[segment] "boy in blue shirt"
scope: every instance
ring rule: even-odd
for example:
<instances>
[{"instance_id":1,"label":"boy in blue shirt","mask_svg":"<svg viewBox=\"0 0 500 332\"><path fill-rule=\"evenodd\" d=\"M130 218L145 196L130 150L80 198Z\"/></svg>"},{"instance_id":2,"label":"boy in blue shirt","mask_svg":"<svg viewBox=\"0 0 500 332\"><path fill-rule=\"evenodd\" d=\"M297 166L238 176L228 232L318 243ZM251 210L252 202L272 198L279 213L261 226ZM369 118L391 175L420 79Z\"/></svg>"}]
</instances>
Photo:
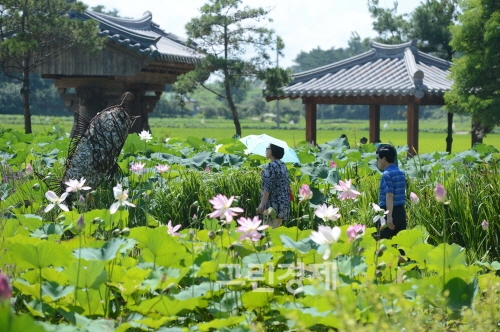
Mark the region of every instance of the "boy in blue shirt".
<instances>
[{"instance_id":1,"label":"boy in blue shirt","mask_svg":"<svg viewBox=\"0 0 500 332\"><path fill-rule=\"evenodd\" d=\"M396 166L395 161L397 156L396 149L389 145L382 145L376 150L378 168L383 171L379 189L379 207L388 212L386 216L387 222L387 227L380 230L380 239L390 239L400 231L406 229L407 223L405 208L406 198L406 180L405 173ZM381 227L378 221L376 227Z\"/></svg>"}]
</instances>

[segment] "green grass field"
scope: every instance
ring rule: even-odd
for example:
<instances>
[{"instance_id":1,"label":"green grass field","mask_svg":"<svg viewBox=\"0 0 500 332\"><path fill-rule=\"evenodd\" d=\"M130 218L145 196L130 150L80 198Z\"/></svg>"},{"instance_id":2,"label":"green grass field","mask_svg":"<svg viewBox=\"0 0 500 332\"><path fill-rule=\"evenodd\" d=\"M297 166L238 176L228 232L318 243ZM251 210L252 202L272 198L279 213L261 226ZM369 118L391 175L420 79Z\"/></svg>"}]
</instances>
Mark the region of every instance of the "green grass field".
<instances>
[{"instance_id":1,"label":"green grass field","mask_svg":"<svg viewBox=\"0 0 500 332\"><path fill-rule=\"evenodd\" d=\"M162 140L167 137L185 137L192 136L200 138L206 137L216 139L231 138L235 132L232 120L189 118L150 118L150 123L153 135L157 139ZM317 143L321 144L336 138L345 132L352 146L358 142L360 138L369 136L368 121L317 120ZM267 134L286 141L291 147L305 140L304 122L295 126L283 124L281 129L276 129L274 122L262 122L256 119L241 119L243 136L254 134ZM446 124L445 120L434 120L420 120L419 153L425 153L446 150ZM32 116L33 132L47 132L53 130L53 126L59 126L62 131L70 132L74 117L42 117ZM393 121L388 123L388 129L381 129L381 138L383 142L390 142L396 145L407 145L406 121ZM471 136L468 132L470 127L470 119L463 120L457 119L455 126L456 132L453 136L453 152L458 152L470 149L471 145ZM24 131L24 121L21 115L0 115L0 128L12 128L20 131ZM485 144L490 144L498 148L500 147L500 133L490 133L483 140ZM381 127L386 123L382 120Z\"/></svg>"}]
</instances>

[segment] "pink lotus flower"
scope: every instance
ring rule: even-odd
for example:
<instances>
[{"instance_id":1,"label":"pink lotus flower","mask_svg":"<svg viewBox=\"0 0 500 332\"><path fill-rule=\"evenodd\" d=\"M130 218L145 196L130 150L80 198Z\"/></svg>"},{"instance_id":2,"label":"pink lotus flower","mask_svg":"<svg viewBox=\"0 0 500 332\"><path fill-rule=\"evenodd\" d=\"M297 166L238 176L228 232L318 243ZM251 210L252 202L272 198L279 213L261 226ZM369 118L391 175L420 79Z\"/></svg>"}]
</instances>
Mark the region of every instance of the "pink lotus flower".
<instances>
[{"instance_id":1,"label":"pink lotus flower","mask_svg":"<svg viewBox=\"0 0 500 332\"><path fill-rule=\"evenodd\" d=\"M169 235L176 236L180 236L180 233L175 232L181 228L181 224L175 225L177 226L172 226L172 222L170 219L167 225L167 231Z\"/></svg>"},{"instance_id":2,"label":"pink lotus flower","mask_svg":"<svg viewBox=\"0 0 500 332\"><path fill-rule=\"evenodd\" d=\"M339 184L334 186L334 189L341 192L338 196L340 200L351 199L355 199L357 195L362 195L357 191L351 188L351 179L344 182L341 180L339 180Z\"/></svg>"},{"instance_id":3,"label":"pink lotus flower","mask_svg":"<svg viewBox=\"0 0 500 332\"><path fill-rule=\"evenodd\" d=\"M53 191L47 191L45 195L45 196L51 203L45 208L44 212L46 213L48 212L56 206L57 206L62 210L68 212L69 210L67 206L68 205L63 204L63 202L69 194L65 191L60 197L56 195Z\"/></svg>"},{"instance_id":4,"label":"pink lotus flower","mask_svg":"<svg viewBox=\"0 0 500 332\"><path fill-rule=\"evenodd\" d=\"M320 245L328 245L336 243L340 237L341 233L341 229L336 226L332 228L328 226L324 226L320 225L317 232L315 231L311 231L310 239L314 242ZM329 258L331 252L329 246L322 256L325 260Z\"/></svg>"},{"instance_id":5,"label":"pink lotus flower","mask_svg":"<svg viewBox=\"0 0 500 332\"><path fill-rule=\"evenodd\" d=\"M156 167L156 168L158 172L158 173L162 173L167 172L169 171L170 167L169 165L162 165L158 164Z\"/></svg>"},{"instance_id":6,"label":"pink lotus flower","mask_svg":"<svg viewBox=\"0 0 500 332\"><path fill-rule=\"evenodd\" d=\"M234 200L234 196L232 196L228 199L225 195L218 194L209 201L212 204L215 211L208 215L211 218L216 218L220 217L220 219L226 219L227 224L233 220L233 216L235 216L239 213L244 212L243 208L235 207L230 207Z\"/></svg>"},{"instance_id":7,"label":"pink lotus flower","mask_svg":"<svg viewBox=\"0 0 500 332\"><path fill-rule=\"evenodd\" d=\"M249 218L240 217L237 222L240 226L235 231L243 233L239 239L241 241L247 238L251 239L253 241L258 241L261 237L260 230L263 230L269 227L269 225L261 225L262 221L256 215L253 219Z\"/></svg>"},{"instance_id":8,"label":"pink lotus flower","mask_svg":"<svg viewBox=\"0 0 500 332\"><path fill-rule=\"evenodd\" d=\"M325 222L329 220L333 221L337 221L341 216L342 215L338 214L339 208L335 208L332 206L328 206L325 204L321 205L319 205L315 211L315 215L324 220Z\"/></svg>"},{"instance_id":9,"label":"pink lotus flower","mask_svg":"<svg viewBox=\"0 0 500 332\"><path fill-rule=\"evenodd\" d=\"M305 200L309 200L313 197L313 193L310 189L310 188L307 184L303 184L299 189L299 193L300 199L301 201Z\"/></svg>"},{"instance_id":10,"label":"pink lotus flower","mask_svg":"<svg viewBox=\"0 0 500 332\"><path fill-rule=\"evenodd\" d=\"M206 166L205 171L207 172L211 172L210 167L208 166Z\"/></svg>"},{"instance_id":11,"label":"pink lotus flower","mask_svg":"<svg viewBox=\"0 0 500 332\"><path fill-rule=\"evenodd\" d=\"M438 183L435 188L434 190L435 198L437 202L444 202L446 198L446 191L444 187L439 183Z\"/></svg>"},{"instance_id":12,"label":"pink lotus flower","mask_svg":"<svg viewBox=\"0 0 500 332\"><path fill-rule=\"evenodd\" d=\"M410 199L411 203L413 203L415 205L419 203L419 197L413 192L411 192L410 195Z\"/></svg>"},{"instance_id":13,"label":"pink lotus flower","mask_svg":"<svg viewBox=\"0 0 500 332\"><path fill-rule=\"evenodd\" d=\"M376 223L374 222L380 221L380 228L385 228L387 225L385 217L389 211L385 211L379 207L379 205L372 203L373 210L378 214L373 218L373 222Z\"/></svg>"},{"instance_id":14,"label":"pink lotus flower","mask_svg":"<svg viewBox=\"0 0 500 332\"><path fill-rule=\"evenodd\" d=\"M0 303L4 301L9 300L12 296L12 290L9 279L3 272L0 268Z\"/></svg>"},{"instance_id":15,"label":"pink lotus flower","mask_svg":"<svg viewBox=\"0 0 500 332\"><path fill-rule=\"evenodd\" d=\"M356 225L352 225L347 228L347 234L349 238L350 241L362 237L365 233L366 226L362 224L354 224Z\"/></svg>"},{"instance_id":16,"label":"pink lotus flower","mask_svg":"<svg viewBox=\"0 0 500 332\"><path fill-rule=\"evenodd\" d=\"M88 186L84 186L84 184L86 181L86 179L82 177L79 181L75 179L71 179L67 182L64 183L69 187L66 188L66 192L76 192L84 190L89 190L92 188Z\"/></svg>"},{"instance_id":17,"label":"pink lotus flower","mask_svg":"<svg viewBox=\"0 0 500 332\"><path fill-rule=\"evenodd\" d=\"M329 165L330 165L331 168L334 168L338 166L336 162L335 164L335 161L331 160Z\"/></svg>"},{"instance_id":18,"label":"pink lotus flower","mask_svg":"<svg viewBox=\"0 0 500 332\"><path fill-rule=\"evenodd\" d=\"M487 230L489 226L489 223L485 220L483 220L482 224L481 222L481 227L485 230Z\"/></svg>"},{"instance_id":19,"label":"pink lotus flower","mask_svg":"<svg viewBox=\"0 0 500 332\"><path fill-rule=\"evenodd\" d=\"M33 166L32 168L31 164L28 163L26 166L25 171L27 176L28 175L32 175L34 173Z\"/></svg>"},{"instance_id":20,"label":"pink lotus flower","mask_svg":"<svg viewBox=\"0 0 500 332\"><path fill-rule=\"evenodd\" d=\"M130 170L135 173L140 174L142 174L146 165L147 164L143 163L137 162L138 163L131 164Z\"/></svg>"}]
</instances>

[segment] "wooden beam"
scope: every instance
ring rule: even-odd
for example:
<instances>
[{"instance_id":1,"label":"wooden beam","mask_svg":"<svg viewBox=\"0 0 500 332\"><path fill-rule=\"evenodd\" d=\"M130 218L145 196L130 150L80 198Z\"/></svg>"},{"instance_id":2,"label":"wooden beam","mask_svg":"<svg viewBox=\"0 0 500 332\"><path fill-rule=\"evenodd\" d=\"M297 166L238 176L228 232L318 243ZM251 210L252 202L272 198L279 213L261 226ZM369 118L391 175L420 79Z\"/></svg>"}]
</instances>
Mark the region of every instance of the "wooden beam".
<instances>
[{"instance_id":1,"label":"wooden beam","mask_svg":"<svg viewBox=\"0 0 500 332\"><path fill-rule=\"evenodd\" d=\"M369 140L370 138L370 143L379 142L380 142L380 105L376 104L372 104L370 105L369 106L369 123L370 133Z\"/></svg>"},{"instance_id":2,"label":"wooden beam","mask_svg":"<svg viewBox=\"0 0 500 332\"><path fill-rule=\"evenodd\" d=\"M384 96L386 95L378 96L347 96L307 97L303 97L304 103L325 104L354 105L369 105L373 104L384 105L407 105L411 102L420 105L444 105L444 100L443 96L427 95L419 99L409 95L405 96ZM273 100L270 98L266 98L267 101Z\"/></svg>"},{"instance_id":3,"label":"wooden beam","mask_svg":"<svg viewBox=\"0 0 500 332\"><path fill-rule=\"evenodd\" d=\"M409 150L408 151L408 156L415 156L418 152L418 142L419 120L419 105L414 102L410 102L407 107L407 142Z\"/></svg>"},{"instance_id":4,"label":"wooden beam","mask_svg":"<svg viewBox=\"0 0 500 332\"><path fill-rule=\"evenodd\" d=\"M306 102L305 107L306 133L306 141L312 144L317 144L316 135L316 131L317 109L317 105L313 103L307 103Z\"/></svg>"}]
</instances>

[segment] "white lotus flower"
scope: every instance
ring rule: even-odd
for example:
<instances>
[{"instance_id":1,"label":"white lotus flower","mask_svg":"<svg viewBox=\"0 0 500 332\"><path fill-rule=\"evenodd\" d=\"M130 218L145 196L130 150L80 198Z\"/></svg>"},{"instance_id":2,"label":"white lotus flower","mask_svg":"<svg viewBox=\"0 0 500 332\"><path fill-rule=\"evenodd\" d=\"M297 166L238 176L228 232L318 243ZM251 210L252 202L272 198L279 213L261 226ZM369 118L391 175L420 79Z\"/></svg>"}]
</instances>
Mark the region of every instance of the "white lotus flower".
<instances>
[{"instance_id":1,"label":"white lotus flower","mask_svg":"<svg viewBox=\"0 0 500 332\"><path fill-rule=\"evenodd\" d=\"M120 206L128 206L135 207L135 205L127 201L128 197L128 190L123 190L123 189L120 183L118 183L116 187L113 187L113 189L114 197L117 201L112 204L110 208L110 214L114 214L118 210Z\"/></svg>"},{"instance_id":2,"label":"white lotus flower","mask_svg":"<svg viewBox=\"0 0 500 332\"><path fill-rule=\"evenodd\" d=\"M69 211L68 206L62 203L66 198L68 196L68 192L64 192L60 197L56 195L53 191L47 191L45 195L45 196L51 203L45 208L44 212L46 213L48 212L56 206L57 206L62 210L67 212Z\"/></svg>"}]
</instances>

